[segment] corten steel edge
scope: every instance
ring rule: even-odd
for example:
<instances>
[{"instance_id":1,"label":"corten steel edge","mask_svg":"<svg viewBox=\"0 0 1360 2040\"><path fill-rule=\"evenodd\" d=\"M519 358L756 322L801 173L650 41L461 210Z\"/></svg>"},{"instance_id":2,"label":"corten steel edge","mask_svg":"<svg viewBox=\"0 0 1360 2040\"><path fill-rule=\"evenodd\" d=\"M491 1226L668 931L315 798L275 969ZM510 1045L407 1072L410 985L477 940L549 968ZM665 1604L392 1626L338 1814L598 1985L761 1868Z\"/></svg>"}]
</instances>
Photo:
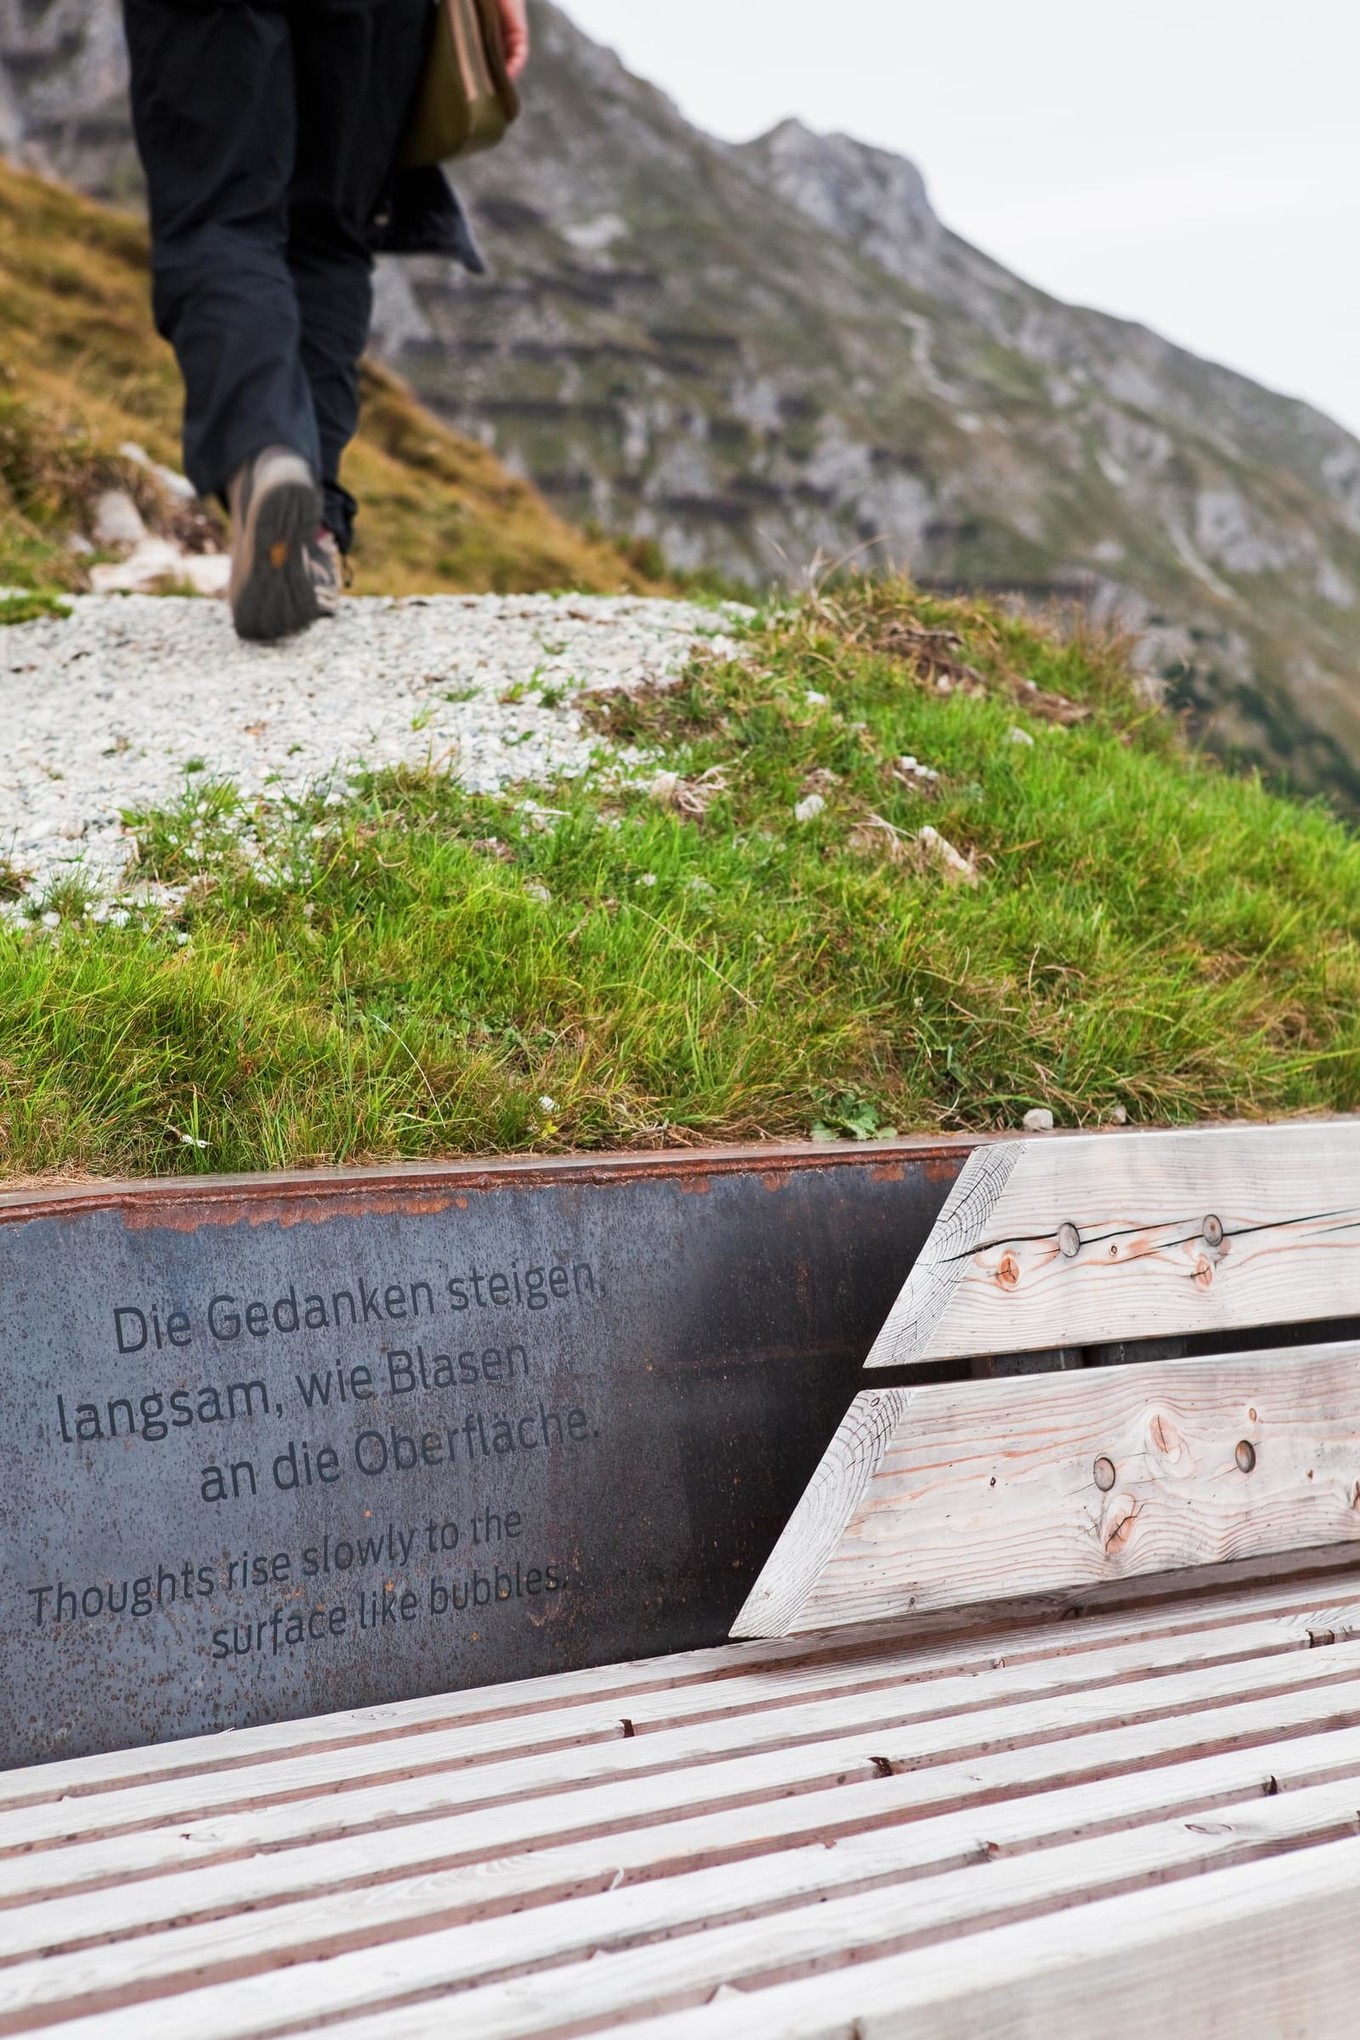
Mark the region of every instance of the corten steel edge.
<instances>
[{"instance_id":1,"label":"corten steel edge","mask_svg":"<svg viewBox=\"0 0 1360 2040\"><path fill-rule=\"evenodd\" d=\"M0 1764L25 1763L721 1642L853 1396L864 1359L974 1142L948 1138L845 1146L804 1145L60 1187L0 1194L0 1437L3 1441Z\"/></svg>"}]
</instances>

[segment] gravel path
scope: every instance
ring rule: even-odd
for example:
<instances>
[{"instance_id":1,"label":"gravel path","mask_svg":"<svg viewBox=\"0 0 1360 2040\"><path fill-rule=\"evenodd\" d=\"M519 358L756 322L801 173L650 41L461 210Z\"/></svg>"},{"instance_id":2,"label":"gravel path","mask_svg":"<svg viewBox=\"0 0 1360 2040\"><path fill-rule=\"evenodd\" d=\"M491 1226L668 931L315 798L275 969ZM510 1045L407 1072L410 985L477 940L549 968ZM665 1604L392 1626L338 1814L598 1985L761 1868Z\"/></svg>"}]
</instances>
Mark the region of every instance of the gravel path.
<instances>
[{"instance_id":1,"label":"gravel path","mask_svg":"<svg viewBox=\"0 0 1360 2040\"><path fill-rule=\"evenodd\" d=\"M491 793L509 783L583 772L599 743L570 705L576 691L662 681L677 674L700 640L731 649L721 632L734 618L689 604L632 598L499 596L352 600L337 618L277 647L244 646L236 640L224 604L182 597L79 597L71 617L0 629L0 858L31 874L34 893L76 864L100 890L117 890L131 849L120 812L174 803L190 766L232 780L247 797L268 790L297 793L324 781L339 791L350 768L402 763L447 765L469 789Z\"/></svg>"}]
</instances>

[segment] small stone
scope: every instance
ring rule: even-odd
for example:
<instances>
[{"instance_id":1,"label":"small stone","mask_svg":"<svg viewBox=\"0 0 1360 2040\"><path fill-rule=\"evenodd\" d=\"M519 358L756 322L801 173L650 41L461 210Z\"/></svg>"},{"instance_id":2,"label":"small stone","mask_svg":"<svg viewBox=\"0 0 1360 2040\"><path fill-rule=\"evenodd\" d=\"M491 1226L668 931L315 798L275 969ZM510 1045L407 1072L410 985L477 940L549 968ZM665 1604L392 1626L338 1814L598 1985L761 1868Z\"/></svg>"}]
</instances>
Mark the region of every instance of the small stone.
<instances>
[{"instance_id":1,"label":"small stone","mask_svg":"<svg viewBox=\"0 0 1360 2040\"><path fill-rule=\"evenodd\" d=\"M231 565L230 555L223 553L206 553L202 554L183 554L179 564L179 572L184 581L201 596L216 597L225 595L230 581Z\"/></svg>"},{"instance_id":2,"label":"small stone","mask_svg":"<svg viewBox=\"0 0 1360 2040\"><path fill-rule=\"evenodd\" d=\"M965 857L951 842L930 825L924 825L917 835L917 842L923 855L940 869L949 882L976 886L978 882L976 865L971 855Z\"/></svg>"},{"instance_id":3,"label":"small stone","mask_svg":"<svg viewBox=\"0 0 1360 2040\"><path fill-rule=\"evenodd\" d=\"M1055 1123L1053 1112L1047 1108L1032 1108L1024 1114L1022 1124L1025 1131L1033 1133L1053 1131Z\"/></svg>"},{"instance_id":4,"label":"small stone","mask_svg":"<svg viewBox=\"0 0 1360 2040\"><path fill-rule=\"evenodd\" d=\"M111 490L103 493L94 504L92 534L97 546L136 545L147 537L146 527L132 497L125 491Z\"/></svg>"},{"instance_id":5,"label":"small stone","mask_svg":"<svg viewBox=\"0 0 1360 2040\"><path fill-rule=\"evenodd\" d=\"M658 881L656 873L644 873L639 876L637 882L640 886L648 888L655 887Z\"/></svg>"},{"instance_id":6,"label":"small stone","mask_svg":"<svg viewBox=\"0 0 1360 2040\"><path fill-rule=\"evenodd\" d=\"M829 701L829 696L817 690L809 688L805 692L805 699L808 705L818 707L827 705Z\"/></svg>"},{"instance_id":7,"label":"small stone","mask_svg":"<svg viewBox=\"0 0 1360 2040\"><path fill-rule=\"evenodd\" d=\"M527 896L545 905L550 903L552 896L549 888L540 882L533 881L526 884L524 890Z\"/></svg>"},{"instance_id":8,"label":"small stone","mask_svg":"<svg viewBox=\"0 0 1360 2040\"><path fill-rule=\"evenodd\" d=\"M1112 1107L1108 1116L1111 1122L1116 1125L1122 1126L1127 1124L1129 1115L1125 1107L1121 1104L1117 1104Z\"/></svg>"},{"instance_id":9,"label":"small stone","mask_svg":"<svg viewBox=\"0 0 1360 2040\"><path fill-rule=\"evenodd\" d=\"M796 803L794 809L795 820L800 824L805 824L813 820L825 810L826 802L822 795L814 792L805 796Z\"/></svg>"},{"instance_id":10,"label":"small stone","mask_svg":"<svg viewBox=\"0 0 1360 2040\"><path fill-rule=\"evenodd\" d=\"M1008 733L1009 741L1014 744L1027 747L1033 747L1035 741L1033 735L1018 726L1012 726Z\"/></svg>"}]
</instances>

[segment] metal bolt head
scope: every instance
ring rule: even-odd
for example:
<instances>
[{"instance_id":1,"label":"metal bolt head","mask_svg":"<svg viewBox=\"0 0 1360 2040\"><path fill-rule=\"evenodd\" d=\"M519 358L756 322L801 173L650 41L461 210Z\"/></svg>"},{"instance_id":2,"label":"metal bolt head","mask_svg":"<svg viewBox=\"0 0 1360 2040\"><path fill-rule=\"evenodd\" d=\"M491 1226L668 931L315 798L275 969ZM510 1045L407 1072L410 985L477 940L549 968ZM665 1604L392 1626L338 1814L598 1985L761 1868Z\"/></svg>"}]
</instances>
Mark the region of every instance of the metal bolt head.
<instances>
[{"instance_id":1,"label":"metal bolt head","mask_svg":"<svg viewBox=\"0 0 1360 2040\"><path fill-rule=\"evenodd\" d=\"M1074 1259L1080 1251L1081 1241L1078 1228L1072 1222L1065 1222L1058 1228L1057 1239L1061 1254L1068 1259Z\"/></svg>"},{"instance_id":2,"label":"metal bolt head","mask_svg":"<svg viewBox=\"0 0 1360 2040\"><path fill-rule=\"evenodd\" d=\"M1216 1248L1222 1245L1224 1237L1224 1229L1221 1221L1216 1215L1209 1215L1203 1220L1202 1233L1205 1242L1212 1248Z\"/></svg>"},{"instance_id":3,"label":"metal bolt head","mask_svg":"<svg viewBox=\"0 0 1360 2040\"><path fill-rule=\"evenodd\" d=\"M1103 1493L1108 1493L1114 1487L1116 1479L1116 1469L1112 1460L1106 1456L1100 1456L1094 1461L1093 1475L1096 1486Z\"/></svg>"},{"instance_id":4,"label":"metal bolt head","mask_svg":"<svg viewBox=\"0 0 1360 2040\"><path fill-rule=\"evenodd\" d=\"M1234 1457L1237 1467L1244 1473L1252 1473L1256 1463L1256 1453L1254 1445L1250 1441L1242 1440L1236 1445Z\"/></svg>"}]
</instances>

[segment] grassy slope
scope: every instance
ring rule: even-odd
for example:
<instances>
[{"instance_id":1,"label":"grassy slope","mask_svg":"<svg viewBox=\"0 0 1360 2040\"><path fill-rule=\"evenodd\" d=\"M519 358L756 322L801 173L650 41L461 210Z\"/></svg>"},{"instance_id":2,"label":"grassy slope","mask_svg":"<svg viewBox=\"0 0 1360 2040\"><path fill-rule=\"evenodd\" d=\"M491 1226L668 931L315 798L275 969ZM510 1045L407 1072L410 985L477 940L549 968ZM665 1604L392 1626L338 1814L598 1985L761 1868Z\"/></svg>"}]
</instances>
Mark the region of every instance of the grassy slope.
<instances>
[{"instance_id":1,"label":"grassy slope","mask_svg":"<svg viewBox=\"0 0 1360 2040\"><path fill-rule=\"evenodd\" d=\"M68 918L59 929L0 930L0 1167L16 1172L224 1169L353 1159L803 1134L818 1120L843 1129L1013 1126L1029 1105L1051 1105L1060 1124L1097 1123L1122 1109L1136 1122L1357 1107L1360 1102L1360 847L1335 820L1183 756L1171 726L1140 709L1116 655L1096 644L1061 645L989 612L879 586L774 615L756 629L746 663L699 668L673 693L604 704L612 733L646 742L686 782L726 783L699 816L597 774L537 796L561 815L536 828L516 800L472 799L442 779L380 779L349 810L243 811L212 788L141 831L146 868L192 887L177 915L116 928ZM977 860L978 884L952 885L910 844L925 821ZM1064 728L1024 704L1022 681L1092 705L1087 721ZM893 769L909 751L941 772L933 792L914 791ZM823 812L800 825L792 809L809 788L823 793Z\"/></svg>"},{"instance_id":2,"label":"grassy slope","mask_svg":"<svg viewBox=\"0 0 1360 2040\"><path fill-rule=\"evenodd\" d=\"M123 441L137 441L156 459L178 465L179 390L173 359L151 330L145 233L138 223L0 162L0 585L78 587L82 570L63 542L82 523L92 497L108 485L130 488L153 523L163 524L167 508L142 471L116 452ZM365 504L356 556L358 590L515 589L576 586L606 591L643 584L610 547L591 543L554 515L530 486L510 477L493 455L435 422L390 373L371 370L362 435L352 452L346 478Z\"/></svg>"}]
</instances>

